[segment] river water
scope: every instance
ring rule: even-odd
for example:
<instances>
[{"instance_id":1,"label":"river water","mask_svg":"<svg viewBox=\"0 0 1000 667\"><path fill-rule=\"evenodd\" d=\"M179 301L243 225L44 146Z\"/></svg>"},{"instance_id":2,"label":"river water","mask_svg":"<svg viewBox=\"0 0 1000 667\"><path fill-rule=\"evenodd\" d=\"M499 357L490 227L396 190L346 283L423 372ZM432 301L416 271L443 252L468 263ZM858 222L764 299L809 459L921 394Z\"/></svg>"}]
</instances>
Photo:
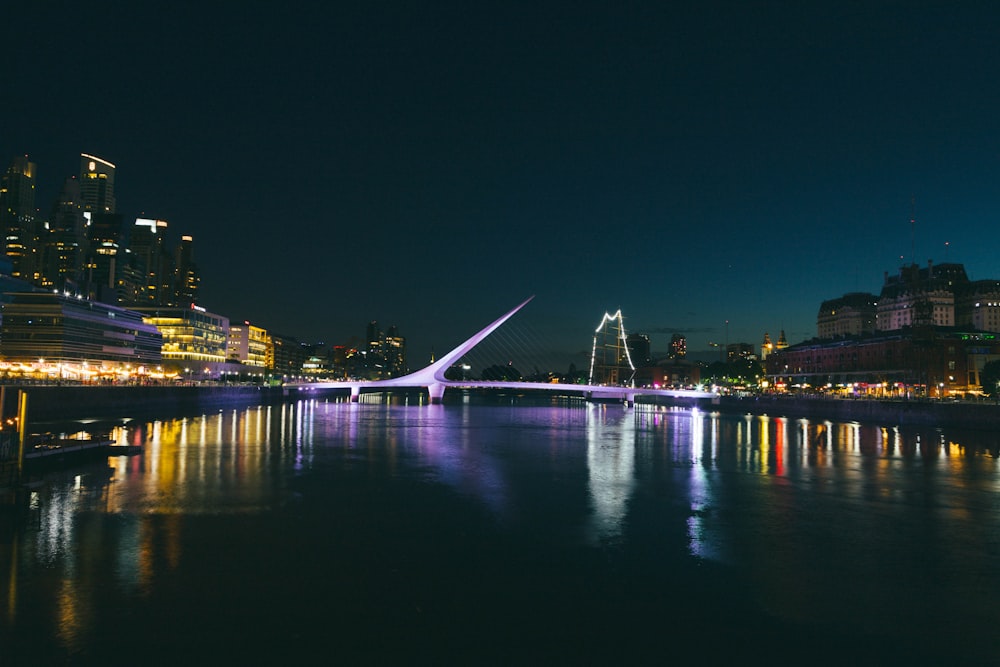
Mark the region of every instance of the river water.
<instances>
[{"instance_id":1,"label":"river water","mask_svg":"<svg viewBox=\"0 0 1000 667\"><path fill-rule=\"evenodd\" d=\"M23 515L0 534L0 664L176 664L181 661L262 664L277 660L329 664L523 664L666 663L680 659L709 664L780 662L824 664L983 664L1000 662L1000 471L997 436L713 413L641 405L635 409L575 402L457 396L443 406L312 401L123 425L114 434L121 443L143 444L144 452L48 474Z\"/></svg>"}]
</instances>

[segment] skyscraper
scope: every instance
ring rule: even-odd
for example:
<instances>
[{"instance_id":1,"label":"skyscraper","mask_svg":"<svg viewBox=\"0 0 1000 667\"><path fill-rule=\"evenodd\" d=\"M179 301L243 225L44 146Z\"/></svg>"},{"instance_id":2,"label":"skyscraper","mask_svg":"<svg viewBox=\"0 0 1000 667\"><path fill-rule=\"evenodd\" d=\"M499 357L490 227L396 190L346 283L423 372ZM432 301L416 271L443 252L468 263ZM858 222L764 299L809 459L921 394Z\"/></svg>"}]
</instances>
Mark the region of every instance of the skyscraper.
<instances>
[{"instance_id":1,"label":"skyscraper","mask_svg":"<svg viewBox=\"0 0 1000 667\"><path fill-rule=\"evenodd\" d=\"M101 158L82 152L80 176L82 198L84 210L96 213L116 213L116 204L114 192L115 170L115 165Z\"/></svg>"},{"instance_id":2,"label":"skyscraper","mask_svg":"<svg viewBox=\"0 0 1000 667\"><path fill-rule=\"evenodd\" d=\"M42 260L41 265L41 286L74 292L78 290L82 277L87 248L85 221L83 216L79 181L74 175L66 179L59 196L53 206L50 218L40 237L39 243Z\"/></svg>"},{"instance_id":3,"label":"skyscraper","mask_svg":"<svg viewBox=\"0 0 1000 667\"><path fill-rule=\"evenodd\" d=\"M14 158L0 181L0 230L4 235L4 251L13 264L12 276L32 282L36 280L38 272L38 264L37 239L38 235L35 205L35 164L29 161L28 156L19 156Z\"/></svg>"},{"instance_id":4,"label":"skyscraper","mask_svg":"<svg viewBox=\"0 0 1000 667\"><path fill-rule=\"evenodd\" d=\"M382 375L387 378L398 377L406 374L407 370L406 361L406 344L405 337L401 336L396 326L390 326L384 338L383 352L384 362L384 369Z\"/></svg>"},{"instance_id":5,"label":"skyscraper","mask_svg":"<svg viewBox=\"0 0 1000 667\"><path fill-rule=\"evenodd\" d=\"M178 306L197 302L200 280L197 265L194 260L193 236L189 235L182 235L181 240L176 249L175 256L175 300Z\"/></svg>"},{"instance_id":6,"label":"skyscraper","mask_svg":"<svg viewBox=\"0 0 1000 667\"><path fill-rule=\"evenodd\" d=\"M648 335L640 333L627 334L626 344L629 350L629 354L633 364L637 367L648 365L651 363L651 344Z\"/></svg>"},{"instance_id":7,"label":"skyscraper","mask_svg":"<svg viewBox=\"0 0 1000 667\"><path fill-rule=\"evenodd\" d=\"M679 333L674 333L671 338L669 357L671 359L684 359L686 356L686 337Z\"/></svg>"},{"instance_id":8,"label":"skyscraper","mask_svg":"<svg viewBox=\"0 0 1000 667\"><path fill-rule=\"evenodd\" d=\"M168 225L166 221L147 218L137 218L131 230L129 245L132 260L138 273L142 275L142 294L140 299L148 304L161 305L174 305L172 297L172 270L168 268L169 263L164 251L164 237ZM164 283L171 285L164 290Z\"/></svg>"},{"instance_id":9,"label":"skyscraper","mask_svg":"<svg viewBox=\"0 0 1000 667\"><path fill-rule=\"evenodd\" d=\"M127 244L127 236L123 226L122 216L118 214L84 211L84 216L88 219L87 236L89 251L85 268L86 291L89 298L111 304L120 303L119 292L119 284L127 266L127 261L123 261Z\"/></svg>"},{"instance_id":10,"label":"skyscraper","mask_svg":"<svg viewBox=\"0 0 1000 667\"><path fill-rule=\"evenodd\" d=\"M85 269L87 289L90 298L109 303L120 303L125 281L123 277L129 270L128 261L123 261L127 246L128 230L123 228L121 216L116 214L116 203L114 191L116 165L96 156L81 152L80 184L82 209L86 222L86 230L89 248ZM125 291L135 291L134 287Z\"/></svg>"}]
</instances>

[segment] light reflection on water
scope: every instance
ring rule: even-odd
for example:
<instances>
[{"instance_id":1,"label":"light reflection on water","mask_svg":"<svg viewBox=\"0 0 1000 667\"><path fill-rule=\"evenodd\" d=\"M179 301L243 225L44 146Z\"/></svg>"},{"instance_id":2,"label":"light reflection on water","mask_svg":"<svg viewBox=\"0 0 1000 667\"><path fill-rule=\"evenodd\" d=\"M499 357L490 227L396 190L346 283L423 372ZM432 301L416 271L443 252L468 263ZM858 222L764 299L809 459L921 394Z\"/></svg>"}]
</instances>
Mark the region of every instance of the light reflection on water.
<instances>
[{"instance_id":1,"label":"light reflection on water","mask_svg":"<svg viewBox=\"0 0 1000 667\"><path fill-rule=\"evenodd\" d=\"M636 418L619 407L600 404L590 406L587 410L587 429L586 436L589 492L593 509L593 537L597 540L615 538L620 534L635 483L635 430Z\"/></svg>"},{"instance_id":2,"label":"light reflection on water","mask_svg":"<svg viewBox=\"0 0 1000 667\"><path fill-rule=\"evenodd\" d=\"M205 585L184 574L206 559L201 543L210 538L221 546L211 573L220 578L237 553L224 551L226 526L243 526L242 516L270 526L249 542L232 545L244 551L313 547L326 562L340 558L357 567L344 543L327 552L313 522L329 508L369 516L381 548L404 551L391 531L380 535L376 528L405 514L416 533L436 534L435 523L478 507L477 523L455 524L456 535L474 534L502 553L507 542L572 553L610 549L640 559L630 565L654 581L656 568L682 569L706 561L744 574L752 603L780 620L835 621L858 631L882 613L910 621L941 606L959 622L1000 620L990 601L1000 592L994 568L1000 552L1000 470L993 435L681 410L641 406L633 411L606 405L405 405L304 402L122 426L113 434L117 442L142 445L144 453L52 475L31 499L27 522L2 543L2 587L9 592L4 622L26 635L49 636L65 651L94 650L130 605L161 604L171 587ZM496 576L509 565L474 551L482 567ZM196 517L209 517L222 534L200 534L194 526ZM108 592L125 611L110 614L101 605ZM319 576L317 570L303 569L303 580ZM456 536L453 551L470 548Z\"/></svg>"}]
</instances>

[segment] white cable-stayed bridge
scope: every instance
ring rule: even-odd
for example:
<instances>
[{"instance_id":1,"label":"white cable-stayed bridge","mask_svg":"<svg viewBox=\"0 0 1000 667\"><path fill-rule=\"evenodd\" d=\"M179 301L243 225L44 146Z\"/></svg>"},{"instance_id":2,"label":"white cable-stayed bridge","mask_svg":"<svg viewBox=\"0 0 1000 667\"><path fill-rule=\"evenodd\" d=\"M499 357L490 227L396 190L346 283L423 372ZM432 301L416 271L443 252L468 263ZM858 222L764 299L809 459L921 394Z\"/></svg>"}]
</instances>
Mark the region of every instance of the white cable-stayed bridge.
<instances>
[{"instance_id":1,"label":"white cable-stayed bridge","mask_svg":"<svg viewBox=\"0 0 1000 667\"><path fill-rule=\"evenodd\" d=\"M575 384L555 382L536 382L493 380L455 380L446 377L446 372L468 353L530 302L535 297L530 297L511 310L429 365L421 369L399 377L379 380L353 380L310 383L315 389L350 389L351 401L359 401L361 393L382 392L420 388L426 389L431 403L441 403L446 389L493 389L548 392L559 395L581 395L590 400L619 401L629 406L633 405L638 396L656 396L695 399L711 399L716 396L713 392L685 389L667 389L606 384Z\"/></svg>"}]
</instances>

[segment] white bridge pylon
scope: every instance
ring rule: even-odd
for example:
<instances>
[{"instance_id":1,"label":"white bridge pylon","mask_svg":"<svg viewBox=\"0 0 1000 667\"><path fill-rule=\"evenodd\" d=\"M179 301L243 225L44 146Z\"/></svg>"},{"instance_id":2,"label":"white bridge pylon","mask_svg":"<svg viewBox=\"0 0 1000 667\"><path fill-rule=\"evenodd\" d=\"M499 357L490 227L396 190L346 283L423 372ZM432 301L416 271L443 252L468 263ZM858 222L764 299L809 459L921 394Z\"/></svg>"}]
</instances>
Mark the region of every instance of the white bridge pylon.
<instances>
[{"instance_id":1,"label":"white bridge pylon","mask_svg":"<svg viewBox=\"0 0 1000 667\"><path fill-rule=\"evenodd\" d=\"M470 388L539 390L562 394L582 394L589 399L618 400L633 406L636 395L652 395L697 398L713 398L715 393L692 390L678 390L555 383L496 381L463 381L450 380L445 377L445 371L532 300L532 296L521 303L427 367L403 376L382 380L358 381L341 381L314 383L308 385L317 388L350 388L352 402L358 402L362 390L377 391L398 388L413 388L426 387L431 404L441 403L446 388Z\"/></svg>"}]
</instances>

